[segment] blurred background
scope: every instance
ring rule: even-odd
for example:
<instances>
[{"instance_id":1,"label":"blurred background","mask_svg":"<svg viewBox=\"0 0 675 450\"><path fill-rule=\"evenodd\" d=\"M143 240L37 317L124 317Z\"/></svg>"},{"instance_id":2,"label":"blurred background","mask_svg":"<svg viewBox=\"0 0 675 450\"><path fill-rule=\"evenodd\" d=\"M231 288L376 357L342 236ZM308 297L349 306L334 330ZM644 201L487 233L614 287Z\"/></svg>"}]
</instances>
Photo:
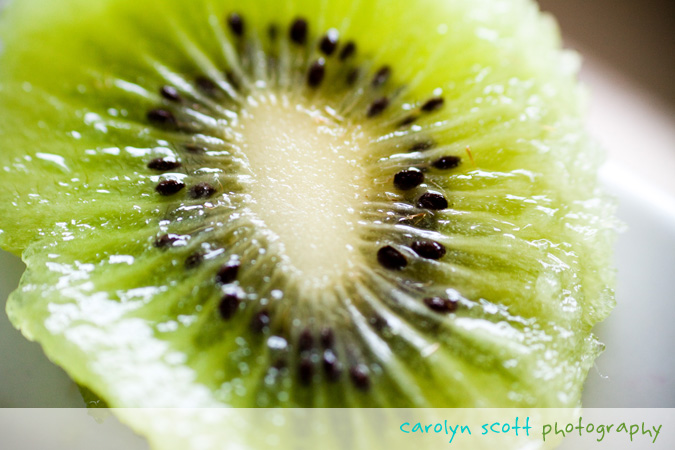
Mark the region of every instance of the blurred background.
<instances>
[{"instance_id":1,"label":"blurred background","mask_svg":"<svg viewBox=\"0 0 675 450\"><path fill-rule=\"evenodd\" d=\"M578 50L584 59L581 77L590 89L592 100L590 115L590 128L608 151L610 160L631 167L636 174L650 179L656 187L675 198L675 0L537 0L542 9L555 15L563 32L566 46Z\"/></svg>"},{"instance_id":2,"label":"blurred background","mask_svg":"<svg viewBox=\"0 0 675 450\"><path fill-rule=\"evenodd\" d=\"M578 44L613 66L625 75L647 87L671 105L675 104L675 33L673 29L675 25L675 2L671 0L538 0L542 9L552 12L557 18L571 45Z\"/></svg>"}]
</instances>

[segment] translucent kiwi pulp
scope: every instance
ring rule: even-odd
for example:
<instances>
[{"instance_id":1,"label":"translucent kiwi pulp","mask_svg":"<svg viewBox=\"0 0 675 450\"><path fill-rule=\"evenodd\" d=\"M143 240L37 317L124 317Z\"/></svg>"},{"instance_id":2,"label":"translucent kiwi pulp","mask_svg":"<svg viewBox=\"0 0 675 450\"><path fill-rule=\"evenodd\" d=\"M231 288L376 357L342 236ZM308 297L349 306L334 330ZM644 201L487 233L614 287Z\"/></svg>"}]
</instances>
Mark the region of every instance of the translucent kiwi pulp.
<instances>
[{"instance_id":1,"label":"translucent kiwi pulp","mask_svg":"<svg viewBox=\"0 0 675 450\"><path fill-rule=\"evenodd\" d=\"M0 245L23 256L29 268L7 307L11 320L74 378L115 407L213 406L434 407L576 406L588 368L601 348L589 330L612 309L610 254L613 209L596 188L598 153L583 131L573 55L560 53L556 30L529 0L382 2L235 1L68 0L56 6L39 0L14 2L1 17L0 32L6 47L0 62L0 208Z\"/></svg>"}]
</instances>

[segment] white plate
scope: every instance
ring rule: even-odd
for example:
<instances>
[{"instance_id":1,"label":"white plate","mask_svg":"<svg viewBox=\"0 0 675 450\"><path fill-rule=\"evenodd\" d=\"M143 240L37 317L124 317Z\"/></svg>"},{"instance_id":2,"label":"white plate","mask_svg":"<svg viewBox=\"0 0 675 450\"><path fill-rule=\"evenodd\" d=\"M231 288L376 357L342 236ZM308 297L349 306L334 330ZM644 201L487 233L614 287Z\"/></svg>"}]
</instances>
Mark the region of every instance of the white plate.
<instances>
[{"instance_id":1,"label":"white plate","mask_svg":"<svg viewBox=\"0 0 675 450\"><path fill-rule=\"evenodd\" d=\"M619 236L616 253L616 263L618 268L617 307L606 322L597 327L597 333L607 346L605 353L597 360L596 368L591 370L584 395L584 406L589 407L675 407L675 353L671 348L675 340L675 327L672 322L675 315L675 200L654 189L627 170L611 164L604 168L603 177L609 190L617 196L620 203L618 215L628 226L628 230ZM63 407L83 405L76 388L63 371L48 361L37 344L28 342L12 328L4 314L0 320L0 407ZM4 299L17 284L24 267L19 259L5 252L0 252L0 298Z\"/></svg>"},{"instance_id":2,"label":"white plate","mask_svg":"<svg viewBox=\"0 0 675 450\"><path fill-rule=\"evenodd\" d=\"M583 403L585 407L675 407L675 353L671 350L675 339L673 320L675 316L675 200L635 176L624 167L608 164L601 173L609 191L617 196L619 203L618 216L627 226L627 230L620 234L617 242L615 258L617 269L617 306L610 317L595 330L606 346L606 351L597 359L595 369L591 369L584 394Z\"/></svg>"}]
</instances>

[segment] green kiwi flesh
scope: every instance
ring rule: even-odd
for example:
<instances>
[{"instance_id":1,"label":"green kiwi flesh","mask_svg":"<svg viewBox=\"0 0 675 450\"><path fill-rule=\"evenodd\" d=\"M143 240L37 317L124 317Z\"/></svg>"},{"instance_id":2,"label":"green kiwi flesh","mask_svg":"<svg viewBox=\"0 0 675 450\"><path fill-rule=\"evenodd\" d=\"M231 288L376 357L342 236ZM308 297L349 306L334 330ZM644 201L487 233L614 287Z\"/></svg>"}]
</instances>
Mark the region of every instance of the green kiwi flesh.
<instances>
[{"instance_id":1,"label":"green kiwi flesh","mask_svg":"<svg viewBox=\"0 0 675 450\"><path fill-rule=\"evenodd\" d=\"M0 60L0 245L24 259L28 269L6 308L13 323L53 360L112 407L234 406L239 407L443 407L578 406L586 373L602 347L590 331L613 307L611 256L614 223L612 206L598 189L595 172L602 157L583 129L583 99L575 80L577 58L561 50L556 26L530 0L377 2L112 0L51 2L27 0L11 2L0 20L4 50Z\"/></svg>"}]
</instances>

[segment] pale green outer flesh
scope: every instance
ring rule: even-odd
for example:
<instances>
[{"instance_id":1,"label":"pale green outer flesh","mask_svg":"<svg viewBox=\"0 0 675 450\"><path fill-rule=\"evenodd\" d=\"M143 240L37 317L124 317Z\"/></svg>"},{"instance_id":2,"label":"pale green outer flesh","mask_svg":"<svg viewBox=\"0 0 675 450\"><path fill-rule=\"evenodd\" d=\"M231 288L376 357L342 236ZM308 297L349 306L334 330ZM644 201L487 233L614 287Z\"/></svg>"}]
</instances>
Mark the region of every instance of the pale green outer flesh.
<instances>
[{"instance_id":1,"label":"pale green outer flesh","mask_svg":"<svg viewBox=\"0 0 675 450\"><path fill-rule=\"evenodd\" d=\"M0 17L0 36L4 44L0 67L0 246L21 256L29 268L7 306L11 320L30 339L40 342L48 356L79 382L87 385L115 407L255 405L245 392L239 397L216 397L203 374L214 361L206 357L183 364L195 333L186 322L173 337L156 331L159 322L166 320L185 286L162 285L156 267L167 280L181 280L176 261L164 261L146 254L164 211L153 190L158 177L144 169L148 158L162 154L161 136L142 124L143 114L159 100L153 88L166 83L166 73L180 75L193 68L206 71L222 63L223 16L240 10L251 30L273 21L284 26L300 13L308 19L313 32L333 27L358 42L360 52L376 64L390 63L397 80L406 81L405 99L420 102L440 87L447 103L439 117L421 124L466 161L441 183L453 196L443 231L456 249L455 260L429 274L434 280L443 279L473 305L468 316L449 315L443 325L470 346L469 355L439 336L440 349L426 358L428 366L420 372L401 369L401 391L407 396L403 404L387 398L386 386L374 387L369 397L345 387L348 406L578 406L584 377L602 348L591 333L592 326L607 316L613 307L611 252L615 223L612 206L597 187L596 172L602 156L583 129L583 95L576 83L577 56L561 51L556 25L529 0L504 0L287 2L206 0L191 2L148 0L62 1L26 0L13 2ZM316 395L315 406L331 406L330 390ZM150 416L140 431L151 434L159 428ZM406 363L391 357L392 368ZM138 93L131 85L150 89ZM109 109L124 104L127 111Z\"/></svg>"}]
</instances>

